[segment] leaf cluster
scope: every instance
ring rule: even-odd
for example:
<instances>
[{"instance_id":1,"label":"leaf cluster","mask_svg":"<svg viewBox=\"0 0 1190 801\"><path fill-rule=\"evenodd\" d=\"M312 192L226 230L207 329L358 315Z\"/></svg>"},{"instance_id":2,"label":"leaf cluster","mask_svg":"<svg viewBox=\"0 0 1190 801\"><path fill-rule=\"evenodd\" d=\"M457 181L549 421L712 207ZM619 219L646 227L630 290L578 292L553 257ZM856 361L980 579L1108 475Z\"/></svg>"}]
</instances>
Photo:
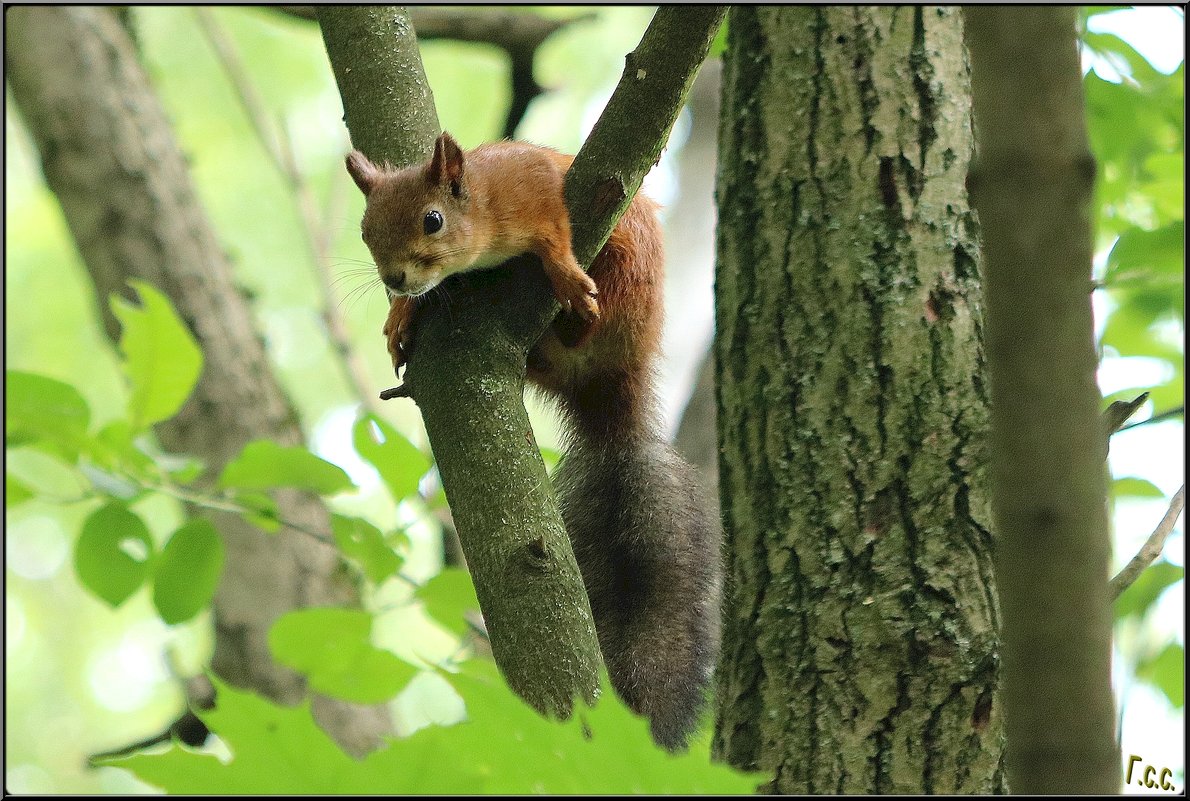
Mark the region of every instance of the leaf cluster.
<instances>
[{"instance_id":1,"label":"leaf cluster","mask_svg":"<svg viewBox=\"0 0 1190 801\"><path fill-rule=\"evenodd\" d=\"M645 721L632 714L605 685L601 702L564 723L549 721L536 714L509 691L490 663L471 661L459 666L456 672L440 674L465 701L467 719L450 726L427 726L407 737L396 739L358 763L345 755L313 722L308 704L286 709L217 681L216 708L198 713L232 753L228 760L175 743L166 751L105 760L104 764L127 768L141 779L170 793L352 793L365 794L592 793L751 793L757 780L724 766L712 765L700 753L672 756L652 745Z\"/></svg>"},{"instance_id":2,"label":"leaf cluster","mask_svg":"<svg viewBox=\"0 0 1190 801\"><path fill-rule=\"evenodd\" d=\"M1154 415L1184 407L1184 78L1184 61L1171 75L1160 72L1130 44L1115 34L1089 31L1082 36L1093 67L1084 77L1089 135L1098 165L1096 188L1098 250L1109 249L1098 289L1107 294L1107 314L1100 339L1101 352L1125 358L1141 357L1161 364L1163 377L1156 386L1129 387L1107 396L1106 401L1131 398L1146 389ZM1134 676L1162 691L1175 709L1184 706L1184 647L1173 641L1156 645L1138 643ZM1161 560L1147 569L1115 604L1116 621L1137 629L1166 590L1184 580L1184 568ZM1127 475L1113 479L1112 498L1163 499L1165 494L1149 480ZM1117 11L1114 7L1084 8L1084 23L1096 14Z\"/></svg>"}]
</instances>

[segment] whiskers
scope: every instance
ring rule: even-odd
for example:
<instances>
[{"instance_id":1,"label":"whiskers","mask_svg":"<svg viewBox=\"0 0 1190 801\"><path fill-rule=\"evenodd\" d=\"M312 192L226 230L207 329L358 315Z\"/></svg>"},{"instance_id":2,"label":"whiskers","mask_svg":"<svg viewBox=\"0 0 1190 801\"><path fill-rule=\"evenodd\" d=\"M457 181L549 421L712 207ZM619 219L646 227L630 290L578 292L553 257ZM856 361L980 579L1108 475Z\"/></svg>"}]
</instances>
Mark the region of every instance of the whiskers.
<instances>
[{"instance_id":1,"label":"whiskers","mask_svg":"<svg viewBox=\"0 0 1190 801\"><path fill-rule=\"evenodd\" d=\"M346 312L350 311L351 306L363 298L369 296L370 291L378 287L383 289L376 266L370 261L351 258L340 257L330 266L336 273L330 284L337 290L349 282L354 285L336 302L338 306ZM361 265L341 268L345 265Z\"/></svg>"}]
</instances>

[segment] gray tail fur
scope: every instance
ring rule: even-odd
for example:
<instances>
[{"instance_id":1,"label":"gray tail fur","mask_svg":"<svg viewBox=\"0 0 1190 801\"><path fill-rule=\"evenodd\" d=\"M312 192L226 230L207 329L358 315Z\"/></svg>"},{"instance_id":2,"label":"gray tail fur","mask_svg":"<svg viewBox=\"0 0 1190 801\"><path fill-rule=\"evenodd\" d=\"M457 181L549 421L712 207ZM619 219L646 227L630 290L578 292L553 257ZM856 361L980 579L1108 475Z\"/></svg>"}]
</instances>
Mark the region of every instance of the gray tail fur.
<instances>
[{"instance_id":1,"label":"gray tail fur","mask_svg":"<svg viewBox=\"0 0 1190 801\"><path fill-rule=\"evenodd\" d=\"M581 426L557 473L556 481L567 530L587 589L600 644L614 688L629 707L649 718L654 740L671 751L684 748L699 719L718 652L721 580L721 527L701 496L694 470L662 439L635 426L632 436L593 436L591 427Z\"/></svg>"}]
</instances>

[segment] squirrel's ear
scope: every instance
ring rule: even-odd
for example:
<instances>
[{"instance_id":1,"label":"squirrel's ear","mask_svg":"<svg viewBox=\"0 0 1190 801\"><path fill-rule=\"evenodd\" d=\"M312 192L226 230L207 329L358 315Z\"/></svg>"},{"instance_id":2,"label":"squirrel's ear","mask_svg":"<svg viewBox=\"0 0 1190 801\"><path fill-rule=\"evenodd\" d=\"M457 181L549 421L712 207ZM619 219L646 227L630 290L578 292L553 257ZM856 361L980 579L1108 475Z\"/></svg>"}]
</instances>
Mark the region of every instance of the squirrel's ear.
<instances>
[{"instance_id":1,"label":"squirrel's ear","mask_svg":"<svg viewBox=\"0 0 1190 801\"><path fill-rule=\"evenodd\" d=\"M464 174L464 159L463 152L455 140L447 132L443 132L435 142L433 157L427 170L427 180L432 184L449 188L455 197L461 197L466 193L463 182Z\"/></svg>"},{"instance_id":2,"label":"squirrel's ear","mask_svg":"<svg viewBox=\"0 0 1190 801\"><path fill-rule=\"evenodd\" d=\"M346 158L346 168L356 184L365 196L369 195L376 183L380 170L358 150L353 150Z\"/></svg>"}]
</instances>

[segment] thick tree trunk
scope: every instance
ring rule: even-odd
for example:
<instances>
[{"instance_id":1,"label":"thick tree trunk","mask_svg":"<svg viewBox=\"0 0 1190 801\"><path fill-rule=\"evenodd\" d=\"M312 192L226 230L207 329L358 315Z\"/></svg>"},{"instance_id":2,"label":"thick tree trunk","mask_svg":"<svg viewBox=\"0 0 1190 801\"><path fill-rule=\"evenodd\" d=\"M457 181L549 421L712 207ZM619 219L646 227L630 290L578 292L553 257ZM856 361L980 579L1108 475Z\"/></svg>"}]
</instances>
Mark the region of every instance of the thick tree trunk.
<instances>
[{"instance_id":1,"label":"thick tree trunk","mask_svg":"<svg viewBox=\"0 0 1190 801\"><path fill-rule=\"evenodd\" d=\"M55 194L95 286L109 336L116 339L119 328L105 302L111 293L129 295L128 278L142 278L166 292L204 350L205 368L194 393L178 415L155 429L166 448L203 458L210 479L251 439L267 438L288 446L303 442L302 430L269 366L246 301L236 289L228 261L193 191L184 158L127 34L109 9L82 7L22 7L7 10L5 65L12 91L40 153L47 182ZM344 579L335 550L291 529L268 535L233 515L211 514L226 544L226 566L214 604L217 643L211 666L220 677L285 703L296 703L306 694L303 678L271 661L266 639L269 627L281 613L302 606L351 604L357 600L356 589ZM357 753L372 747L390 724L384 708L358 707L323 698L314 700L316 715L341 744ZM317 499L292 493L281 498L281 516L311 529L329 531L327 511Z\"/></svg>"},{"instance_id":2,"label":"thick tree trunk","mask_svg":"<svg viewBox=\"0 0 1190 801\"><path fill-rule=\"evenodd\" d=\"M720 145L717 299L721 500L729 544L729 580L714 748L728 763L769 773L771 790L788 793L984 793L1003 790L1001 713L994 701L998 677L997 615L985 474L988 404L983 372L978 244L964 185L972 144L968 74L957 8L735 8L730 18Z\"/></svg>"},{"instance_id":3,"label":"thick tree trunk","mask_svg":"<svg viewBox=\"0 0 1190 801\"><path fill-rule=\"evenodd\" d=\"M1004 663L1009 777L1015 790L1024 793L1114 793L1120 790L1122 765L1115 734L1115 709L1111 689L1111 598L1108 585L1110 562L1104 446L1091 301L1093 160L1088 143L1074 8L970 9L968 11L980 156L970 184L984 228L988 303L988 357L994 408L991 448L998 573L1004 613Z\"/></svg>"}]
</instances>

